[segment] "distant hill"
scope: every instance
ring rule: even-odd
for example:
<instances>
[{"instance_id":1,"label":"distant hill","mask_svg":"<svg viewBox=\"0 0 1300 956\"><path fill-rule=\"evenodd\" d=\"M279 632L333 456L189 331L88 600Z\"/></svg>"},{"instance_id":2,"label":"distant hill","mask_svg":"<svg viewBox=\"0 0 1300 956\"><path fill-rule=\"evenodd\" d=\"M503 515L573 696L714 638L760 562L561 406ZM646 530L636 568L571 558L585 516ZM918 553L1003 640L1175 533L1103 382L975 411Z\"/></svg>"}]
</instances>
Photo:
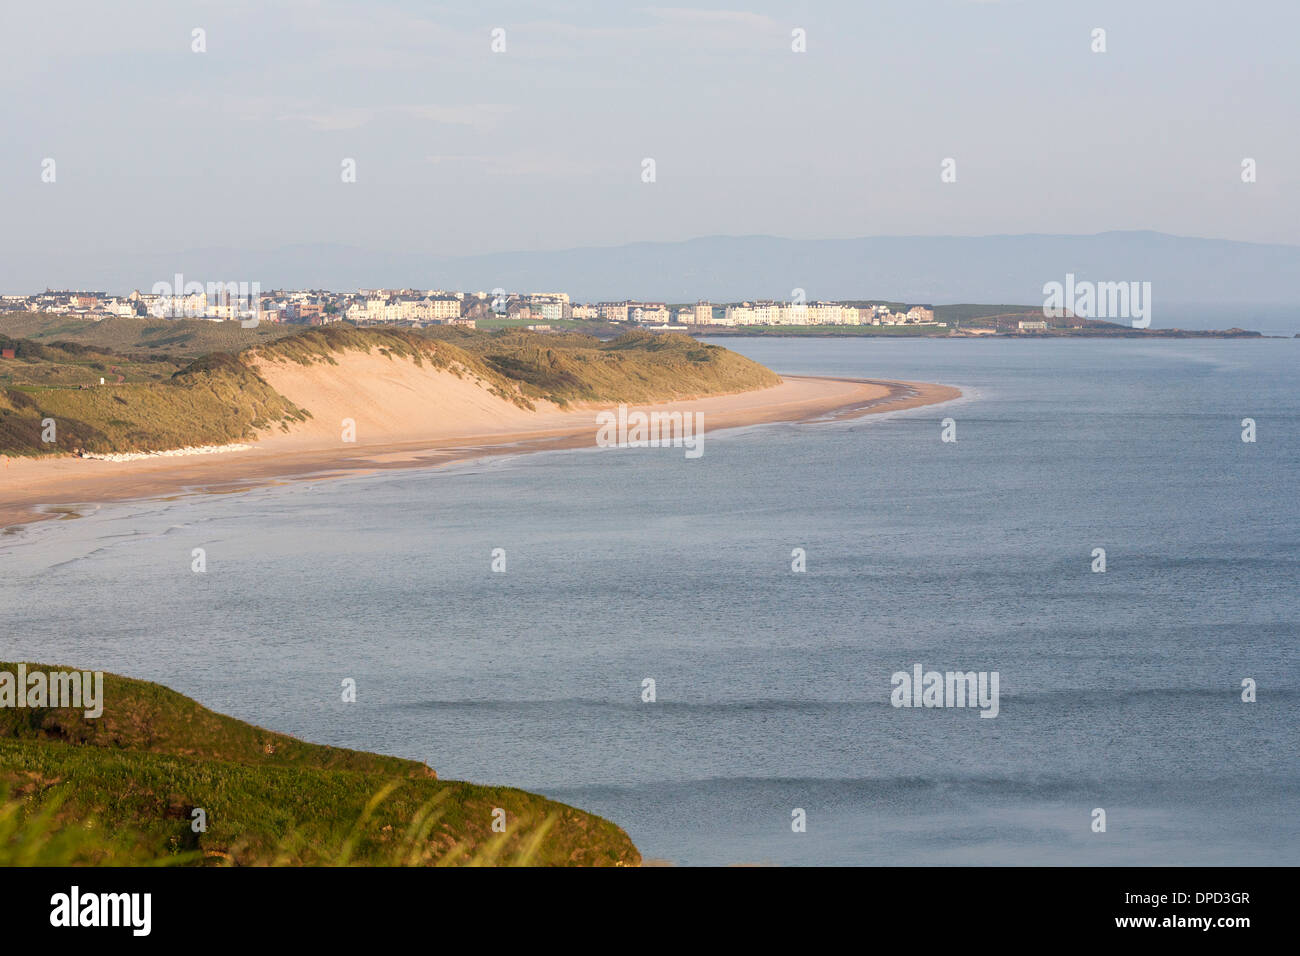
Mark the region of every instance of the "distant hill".
<instances>
[{"instance_id":1,"label":"distant hill","mask_svg":"<svg viewBox=\"0 0 1300 956\"><path fill-rule=\"evenodd\" d=\"M18 246L0 258L0 289L27 292L50 285L128 291L182 272L197 279L259 281L265 290L276 286L344 288L387 286L472 290L566 291L582 302L631 297L672 302L758 298L788 299L795 288L803 288L810 299L886 299L917 303L1042 303L1044 282L1063 280L1067 272L1092 281L1151 281L1153 288L1153 328L1300 328L1300 246L1181 237L1144 230L1090 235L911 236L813 240L757 236L700 238L677 242L641 242L622 246L448 257L413 250L328 244L303 244L264 250L205 249L153 255L105 252L93 275L63 273L57 256Z\"/></svg>"},{"instance_id":2,"label":"distant hill","mask_svg":"<svg viewBox=\"0 0 1300 956\"><path fill-rule=\"evenodd\" d=\"M88 720L80 709L0 707L0 865L141 864L170 863L221 865L439 865L444 864L637 865L641 857L625 833L607 820L521 790L438 780L432 770L421 762L307 743L218 714L161 685L105 673L102 716ZM506 811L506 833L492 831L494 808ZM194 832L194 809L203 809L207 831ZM17 674L17 664L0 662L0 671ZM28 663L27 672L63 669Z\"/></svg>"}]
</instances>

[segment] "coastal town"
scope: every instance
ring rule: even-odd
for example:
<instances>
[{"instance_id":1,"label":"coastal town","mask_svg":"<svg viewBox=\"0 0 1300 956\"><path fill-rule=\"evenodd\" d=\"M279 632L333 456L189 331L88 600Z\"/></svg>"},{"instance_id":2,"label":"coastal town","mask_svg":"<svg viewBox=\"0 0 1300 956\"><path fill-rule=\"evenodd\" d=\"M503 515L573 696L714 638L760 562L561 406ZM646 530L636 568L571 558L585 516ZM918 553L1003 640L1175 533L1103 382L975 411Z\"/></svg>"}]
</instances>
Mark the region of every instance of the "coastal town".
<instances>
[{"instance_id":1,"label":"coastal town","mask_svg":"<svg viewBox=\"0 0 1300 956\"><path fill-rule=\"evenodd\" d=\"M262 322L319 325L343 321L358 325L459 325L474 327L482 320L504 320L521 323L536 331L547 331L573 321L597 321L655 329L678 330L756 326L909 326L943 328L930 305L902 305L876 302L790 301L759 300L717 303L702 300L683 304L630 300L578 303L562 292L536 293L394 289L362 289L350 294L320 290L274 290L264 294L256 283L184 283L179 275L175 283L158 283L151 292L116 296L96 291L47 290L33 295L0 295L0 312L31 312L69 316L95 322L109 317L196 318L220 321Z\"/></svg>"}]
</instances>

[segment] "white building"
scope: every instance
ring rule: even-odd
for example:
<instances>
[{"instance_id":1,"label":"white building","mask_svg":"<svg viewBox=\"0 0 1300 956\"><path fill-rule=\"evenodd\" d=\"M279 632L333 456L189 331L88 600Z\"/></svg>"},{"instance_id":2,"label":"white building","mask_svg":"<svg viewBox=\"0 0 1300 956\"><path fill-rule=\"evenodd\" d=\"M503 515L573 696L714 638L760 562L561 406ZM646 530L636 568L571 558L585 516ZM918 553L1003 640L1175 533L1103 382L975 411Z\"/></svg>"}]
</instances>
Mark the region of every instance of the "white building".
<instances>
[{"instance_id":1,"label":"white building","mask_svg":"<svg viewBox=\"0 0 1300 956\"><path fill-rule=\"evenodd\" d=\"M727 306L725 311L723 324L735 326L752 325L757 324L754 309L750 303L745 302L738 305Z\"/></svg>"},{"instance_id":2,"label":"white building","mask_svg":"<svg viewBox=\"0 0 1300 956\"><path fill-rule=\"evenodd\" d=\"M454 295L439 295L425 300L427 305L425 310L429 321L444 323L457 319L461 316L461 299Z\"/></svg>"},{"instance_id":3,"label":"white building","mask_svg":"<svg viewBox=\"0 0 1300 956\"><path fill-rule=\"evenodd\" d=\"M620 302L603 302L596 304L601 320L613 322L628 322L628 302L625 300Z\"/></svg>"},{"instance_id":4,"label":"white building","mask_svg":"<svg viewBox=\"0 0 1300 956\"><path fill-rule=\"evenodd\" d=\"M555 323L561 321L564 316L565 304L557 299L534 301L533 306L534 310L539 312L542 319L547 323Z\"/></svg>"},{"instance_id":5,"label":"white building","mask_svg":"<svg viewBox=\"0 0 1300 956\"><path fill-rule=\"evenodd\" d=\"M634 322L639 324L656 325L667 325L670 321L670 310L665 306L644 305L636 307L632 313Z\"/></svg>"}]
</instances>

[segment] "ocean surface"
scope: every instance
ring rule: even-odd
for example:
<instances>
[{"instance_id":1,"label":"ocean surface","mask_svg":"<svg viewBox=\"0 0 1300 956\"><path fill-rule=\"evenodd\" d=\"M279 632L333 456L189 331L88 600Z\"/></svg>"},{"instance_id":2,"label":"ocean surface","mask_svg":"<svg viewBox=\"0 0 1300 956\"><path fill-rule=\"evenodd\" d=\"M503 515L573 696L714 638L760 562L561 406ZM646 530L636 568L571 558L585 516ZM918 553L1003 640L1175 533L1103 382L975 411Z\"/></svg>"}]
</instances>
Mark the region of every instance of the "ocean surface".
<instances>
[{"instance_id":1,"label":"ocean surface","mask_svg":"<svg viewBox=\"0 0 1300 956\"><path fill-rule=\"evenodd\" d=\"M507 455L462 465L100 508L0 537L0 657L112 670L165 683L216 710L312 741L418 758L446 777L529 788L607 816L625 828L647 858L683 864L1300 864L1300 547L1300 341L977 341L726 338L722 343L785 373L897 378L960 385L965 397L949 404L845 422L767 425L709 434L696 461L676 449L598 449ZM893 708L891 674L923 669L999 672L999 716L969 708ZM341 703L340 680L356 678L359 702ZM207 573L191 572L192 548L206 549ZM806 572L791 572L792 549L806 549ZM1255 419L1258 441L1242 442L1242 419ZM1244 678L1257 682L1257 702L1241 701ZM941 419L951 417L957 442L941 442ZM494 548L505 549L506 572L491 571ZM1092 572L1094 548L1105 548L1106 572ZM1092 832L1095 808L1106 811L1106 832ZM806 812L806 833L791 829L795 809ZM644 679L655 680L655 702L642 702Z\"/></svg>"}]
</instances>

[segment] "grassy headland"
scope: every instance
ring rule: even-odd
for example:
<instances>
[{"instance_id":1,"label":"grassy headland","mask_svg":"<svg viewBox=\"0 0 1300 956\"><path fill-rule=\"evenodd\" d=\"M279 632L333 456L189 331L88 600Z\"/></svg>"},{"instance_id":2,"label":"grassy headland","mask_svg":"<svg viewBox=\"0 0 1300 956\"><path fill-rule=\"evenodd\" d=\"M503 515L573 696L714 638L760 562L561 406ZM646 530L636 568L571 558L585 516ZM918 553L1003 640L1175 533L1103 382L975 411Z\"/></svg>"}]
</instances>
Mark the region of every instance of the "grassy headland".
<instances>
[{"instance_id":1,"label":"grassy headland","mask_svg":"<svg viewBox=\"0 0 1300 956\"><path fill-rule=\"evenodd\" d=\"M155 684L105 673L103 716L87 720L82 710L0 707L0 865L501 865L638 865L640 854L623 831L607 820L524 791L437 780L430 767L415 761L307 743L212 712L180 694ZM505 810L506 833L493 831L493 810ZM194 832L195 809L204 810L207 830ZM0 670L16 674L17 664L0 662ZM27 672L59 669L30 663Z\"/></svg>"},{"instance_id":2,"label":"grassy headland","mask_svg":"<svg viewBox=\"0 0 1300 956\"><path fill-rule=\"evenodd\" d=\"M139 336L153 329L146 320L119 320L137 324L125 330L102 329L94 336L114 345L55 340L47 328L39 340L0 336L0 345L15 349L15 357L0 362L0 453L19 455L143 452L253 440L270 430L286 431L312 414L275 391L256 370L260 362L337 363L346 352L363 352L471 378L502 400L530 410L541 400L563 407L582 402L645 403L738 392L778 384L776 373L719 346L699 343L687 336L631 332L607 342L582 334L546 334L437 327L419 332L389 328L322 327L251 339L241 349L193 356L187 350L209 343L205 329L186 329L177 321L166 346L143 346ZM11 333L26 331L33 320L9 317L0 326ZM227 326L227 335L257 334L231 323L196 323ZM48 418L55 422L55 442L41 441Z\"/></svg>"}]
</instances>

